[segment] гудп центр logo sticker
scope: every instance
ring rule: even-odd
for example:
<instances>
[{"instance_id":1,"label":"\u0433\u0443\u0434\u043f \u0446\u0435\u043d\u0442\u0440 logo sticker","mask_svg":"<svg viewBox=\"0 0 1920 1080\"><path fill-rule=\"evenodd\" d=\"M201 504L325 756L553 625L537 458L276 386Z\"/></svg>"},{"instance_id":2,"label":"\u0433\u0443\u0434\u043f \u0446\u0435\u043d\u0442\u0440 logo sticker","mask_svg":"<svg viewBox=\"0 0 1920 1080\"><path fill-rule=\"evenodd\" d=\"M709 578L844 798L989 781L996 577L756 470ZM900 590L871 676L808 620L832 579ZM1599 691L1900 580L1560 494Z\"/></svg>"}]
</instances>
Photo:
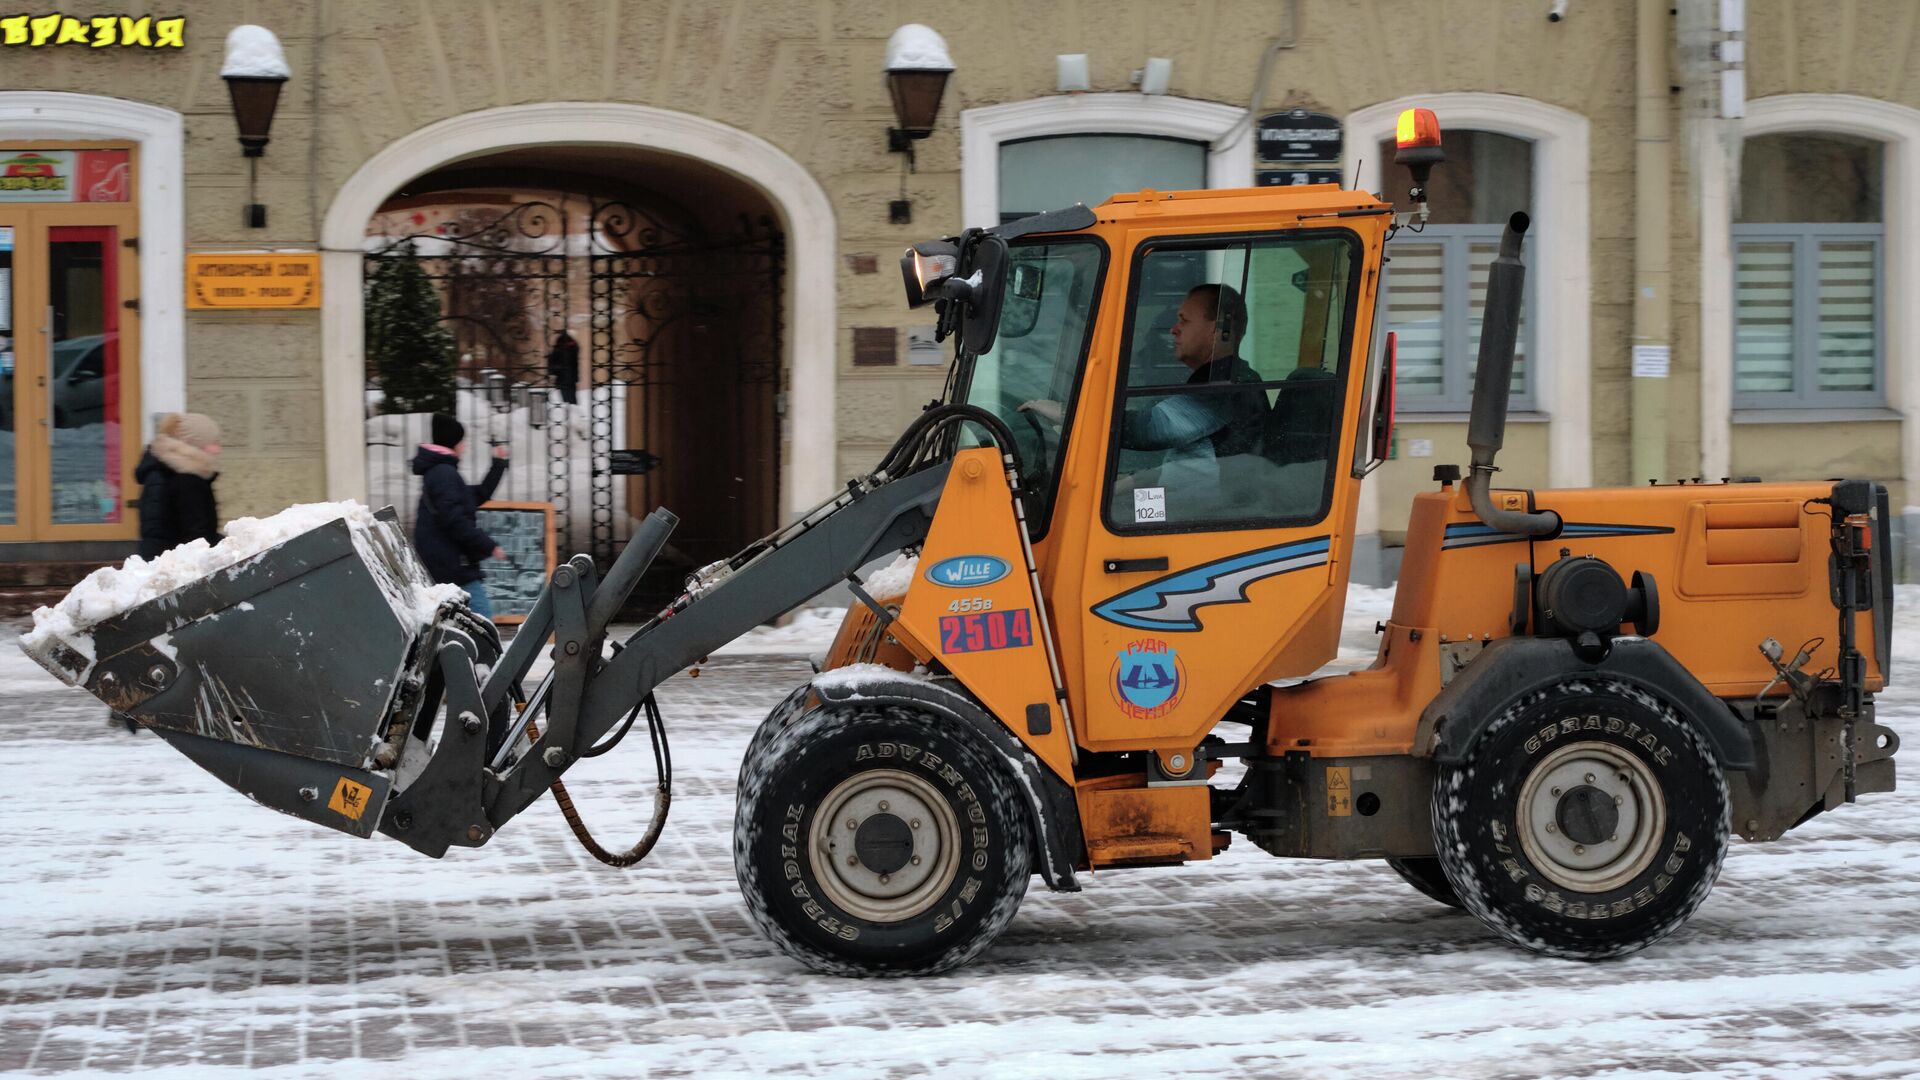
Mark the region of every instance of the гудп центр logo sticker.
<instances>
[{"instance_id":1,"label":"\u0433\u0443\u0434\u043f \u0446\u0435\u043d\u0442\u0440 logo sticker","mask_svg":"<svg viewBox=\"0 0 1920 1080\"><path fill-rule=\"evenodd\" d=\"M1121 711L1133 719L1150 719L1165 715L1177 707L1183 697L1185 686L1184 666L1174 649L1161 639L1143 638L1131 642L1117 654L1110 675L1110 688Z\"/></svg>"}]
</instances>

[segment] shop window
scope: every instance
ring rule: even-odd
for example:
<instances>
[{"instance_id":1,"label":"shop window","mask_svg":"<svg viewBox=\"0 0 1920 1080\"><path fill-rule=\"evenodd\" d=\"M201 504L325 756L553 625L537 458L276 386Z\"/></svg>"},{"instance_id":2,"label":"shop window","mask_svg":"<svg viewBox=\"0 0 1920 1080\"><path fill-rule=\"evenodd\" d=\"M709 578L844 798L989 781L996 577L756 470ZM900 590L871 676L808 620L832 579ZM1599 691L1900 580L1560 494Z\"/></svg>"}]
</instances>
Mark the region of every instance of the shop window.
<instances>
[{"instance_id":1,"label":"shop window","mask_svg":"<svg viewBox=\"0 0 1920 1080\"><path fill-rule=\"evenodd\" d=\"M1431 217L1420 231L1403 230L1387 248L1387 328L1397 333L1397 406L1404 411L1458 412L1468 409L1477 362L1488 272L1508 218L1515 211L1532 212L1533 146L1529 140L1484 131L1449 129L1444 134L1447 161L1433 170L1428 190ZM1531 408L1534 399L1531 367L1534 284L1530 275L1522 309L1510 402L1513 408ZM1384 170L1387 199L1402 207L1409 206L1407 171L1388 166ZM1527 262L1535 265L1539 231L1528 236ZM1393 140L1380 143L1381 162L1392 162Z\"/></svg>"},{"instance_id":2,"label":"shop window","mask_svg":"<svg viewBox=\"0 0 1920 1080\"><path fill-rule=\"evenodd\" d=\"M1154 136L1103 134L1077 134L1006 141L1000 144L1000 221L1004 222L1081 203L1096 206L1112 194L1149 188L1163 192L1207 188L1207 143Z\"/></svg>"},{"instance_id":3,"label":"shop window","mask_svg":"<svg viewBox=\"0 0 1920 1080\"><path fill-rule=\"evenodd\" d=\"M1885 402L1881 321L1883 152L1877 140L1823 134L1787 133L1752 137L1743 143L1740 205L1732 230L1735 294L1735 405L1741 408L1874 406Z\"/></svg>"}]
</instances>

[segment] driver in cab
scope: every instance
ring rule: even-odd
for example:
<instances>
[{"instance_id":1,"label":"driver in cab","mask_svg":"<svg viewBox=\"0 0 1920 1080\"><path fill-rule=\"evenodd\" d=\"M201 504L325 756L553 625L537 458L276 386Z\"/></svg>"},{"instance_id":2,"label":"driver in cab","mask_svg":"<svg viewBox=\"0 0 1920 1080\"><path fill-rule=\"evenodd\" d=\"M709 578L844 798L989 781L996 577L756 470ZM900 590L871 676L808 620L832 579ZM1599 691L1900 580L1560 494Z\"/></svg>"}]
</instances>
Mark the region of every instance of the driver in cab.
<instances>
[{"instance_id":1,"label":"driver in cab","mask_svg":"<svg viewBox=\"0 0 1920 1080\"><path fill-rule=\"evenodd\" d=\"M1260 377L1237 352L1247 323L1245 301L1231 286L1207 283L1188 290L1171 329L1175 356L1190 371L1183 387L1168 386L1145 402L1126 409L1119 435L1123 450L1167 451L1164 467L1183 466L1182 470L1211 476L1214 462L1229 456L1258 453L1268 399L1258 386L1216 391L1210 387L1259 382ZM1063 415L1058 401L1029 401L1020 407L1059 425Z\"/></svg>"}]
</instances>

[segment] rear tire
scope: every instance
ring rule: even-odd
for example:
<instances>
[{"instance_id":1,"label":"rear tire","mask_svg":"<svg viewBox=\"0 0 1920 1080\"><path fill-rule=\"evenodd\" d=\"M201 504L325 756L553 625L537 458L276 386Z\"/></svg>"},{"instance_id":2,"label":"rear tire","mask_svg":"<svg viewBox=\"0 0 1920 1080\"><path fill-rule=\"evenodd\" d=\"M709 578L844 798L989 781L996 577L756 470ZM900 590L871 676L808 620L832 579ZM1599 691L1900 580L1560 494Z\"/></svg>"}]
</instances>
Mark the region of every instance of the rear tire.
<instances>
[{"instance_id":1,"label":"rear tire","mask_svg":"<svg viewBox=\"0 0 1920 1080\"><path fill-rule=\"evenodd\" d=\"M1712 752L1700 735L1665 702L1627 683L1597 678L1569 680L1524 696L1506 708L1476 740L1463 764L1440 766L1431 807L1439 861L1463 906L1511 943L1536 951L1569 958L1598 959L1636 952L1674 931L1703 903L1718 875L1728 843L1729 791Z\"/></svg>"},{"instance_id":2,"label":"rear tire","mask_svg":"<svg viewBox=\"0 0 1920 1080\"><path fill-rule=\"evenodd\" d=\"M781 951L820 972L857 976L934 974L965 964L987 948L1012 919L1032 874L1032 832L1027 809L1002 761L966 728L903 706L845 703L804 710L776 709L742 765L735 825L735 864L744 899L755 924Z\"/></svg>"},{"instance_id":3,"label":"rear tire","mask_svg":"<svg viewBox=\"0 0 1920 1080\"><path fill-rule=\"evenodd\" d=\"M1437 857L1388 858L1386 862L1399 876L1419 892L1440 903L1458 909L1464 906L1446 876L1445 871Z\"/></svg>"}]
</instances>

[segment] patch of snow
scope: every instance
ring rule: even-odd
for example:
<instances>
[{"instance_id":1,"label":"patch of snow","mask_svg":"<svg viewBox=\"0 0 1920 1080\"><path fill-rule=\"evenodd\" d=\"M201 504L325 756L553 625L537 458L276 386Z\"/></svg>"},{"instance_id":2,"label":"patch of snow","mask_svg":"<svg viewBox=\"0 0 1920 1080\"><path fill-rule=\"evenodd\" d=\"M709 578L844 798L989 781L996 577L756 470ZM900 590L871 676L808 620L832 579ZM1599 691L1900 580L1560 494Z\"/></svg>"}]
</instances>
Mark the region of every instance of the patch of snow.
<instances>
[{"instance_id":1,"label":"patch of snow","mask_svg":"<svg viewBox=\"0 0 1920 1080\"><path fill-rule=\"evenodd\" d=\"M224 61L220 77L267 78L289 79L291 73L278 38L272 31L258 25L245 24L233 27L226 39Z\"/></svg>"},{"instance_id":2,"label":"patch of snow","mask_svg":"<svg viewBox=\"0 0 1920 1080\"><path fill-rule=\"evenodd\" d=\"M912 23L899 26L891 36L887 45L885 70L936 70L953 71L954 65L944 40L938 32L922 24Z\"/></svg>"},{"instance_id":3,"label":"patch of snow","mask_svg":"<svg viewBox=\"0 0 1920 1080\"><path fill-rule=\"evenodd\" d=\"M347 501L296 505L268 518L241 518L228 523L224 540L214 546L199 538L150 560L134 555L118 567L106 566L87 576L53 607L39 607L33 614L33 629L19 639L19 647L61 676L77 683L84 680L94 658L91 627L210 575L232 567L332 521L345 520L357 552L397 615L421 623L429 622L442 604L465 595L458 586L430 584L396 526L379 520L362 503ZM79 671L51 661L57 642L88 659L88 668ZM155 645L171 655L170 643ZM398 567L388 553L401 555ZM396 572L408 572L406 581L396 577Z\"/></svg>"},{"instance_id":4,"label":"patch of snow","mask_svg":"<svg viewBox=\"0 0 1920 1080\"><path fill-rule=\"evenodd\" d=\"M849 665L822 673L814 677L811 684L822 691L847 691L856 696L865 688L882 680L891 681L909 674L881 664L863 663Z\"/></svg>"},{"instance_id":5,"label":"patch of snow","mask_svg":"<svg viewBox=\"0 0 1920 1080\"><path fill-rule=\"evenodd\" d=\"M904 596L911 585L919 559L917 554L900 553L886 566L870 575L865 584L867 592L877 600L881 600Z\"/></svg>"},{"instance_id":6,"label":"patch of snow","mask_svg":"<svg viewBox=\"0 0 1920 1080\"><path fill-rule=\"evenodd\" d=\"M173 643L171 634L162 634L151 639L150 643L156 651L167 657L171 661L178 663L178 651Z\"/></svg>"}]
</instances>

